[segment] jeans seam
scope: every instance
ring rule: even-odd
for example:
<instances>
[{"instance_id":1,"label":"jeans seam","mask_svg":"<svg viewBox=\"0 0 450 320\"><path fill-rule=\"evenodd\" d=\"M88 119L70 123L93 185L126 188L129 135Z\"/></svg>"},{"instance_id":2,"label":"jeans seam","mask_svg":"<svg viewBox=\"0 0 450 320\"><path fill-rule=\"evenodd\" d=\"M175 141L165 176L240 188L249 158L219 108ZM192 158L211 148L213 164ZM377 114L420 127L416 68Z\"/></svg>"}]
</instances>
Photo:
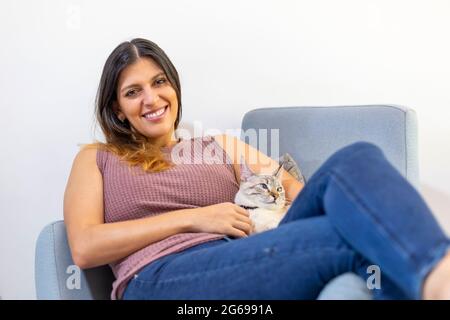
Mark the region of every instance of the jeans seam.
<instances>
[{"instance_id":1,"label":"jeans seam","mask_svg":"<svg viewBox=\"0 0 450 320\"><path fill-rule=\"evenodd\" d=\"M342 189L349 197L355 201L355 203L368 213L368 217L370 217L375 225L380 227L379 230L382 230L392 241L408 259L410 259L414 262L413 266L416 272L418 271L417 266L417 262L414 257L400 242L398 237L387 228L383 224L376 216L371 208L361 199L358 196L350 186L346 183L344 178L340 174L335 171L331 169L330 172L331 178L340 185Z\"/></svg>"}]
</instances>

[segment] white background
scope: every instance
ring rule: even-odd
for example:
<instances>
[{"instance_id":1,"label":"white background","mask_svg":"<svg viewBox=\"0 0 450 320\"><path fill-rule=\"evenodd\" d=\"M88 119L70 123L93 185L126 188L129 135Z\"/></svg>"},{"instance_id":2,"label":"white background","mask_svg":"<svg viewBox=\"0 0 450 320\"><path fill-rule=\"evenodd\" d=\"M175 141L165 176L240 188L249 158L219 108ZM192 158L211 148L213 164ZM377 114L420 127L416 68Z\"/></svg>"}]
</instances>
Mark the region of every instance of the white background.
<instances>
[{"instance_id":1,"label":"white background","mask_svg":"<svg viewBox=\"0 0 450 320\"><path fill-rule=\"evenodd\" d=\"M182 83L184 122L200 121L205 128L239 129L244 112L259 107L310 105L338 105L391 103L409 106L417 111L419 123L419 144L422 191L448 232L450 228L450 127L448 123L450 112L450 0L379 0L375 1L347 0L282 1L278 0L176 1L110 1L4 0L0 6L0 99L2 143L0 165L0 295L4 299L34 299L34 247L39 231L49 222L62 219L63 193L73 159L78 149L77 144L89 142L94 138L93 121L94 99L102 67L111 50L121 42L136 37L145 37L159 44L167 53L179 71Z\"/></svg>"}]
</instances>

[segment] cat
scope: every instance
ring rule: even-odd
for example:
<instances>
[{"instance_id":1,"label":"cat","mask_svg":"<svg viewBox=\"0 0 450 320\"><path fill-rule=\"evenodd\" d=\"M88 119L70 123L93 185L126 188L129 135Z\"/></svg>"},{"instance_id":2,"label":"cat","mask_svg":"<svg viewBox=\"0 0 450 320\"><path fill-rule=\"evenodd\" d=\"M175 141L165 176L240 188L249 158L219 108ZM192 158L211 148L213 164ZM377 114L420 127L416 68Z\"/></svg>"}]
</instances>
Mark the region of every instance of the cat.
<instances>
[{"instance_id":1,"label":"cat","mask_svg":"<svg viewBox=\"0 0 450 320\"><path fill-rule=\"evenodd\" d=\"M271 174L256 174L248 167L245 161L241 159L240 169L241 169L239 189L234 198L234 203L242 207L248 211L251 219L255 226L254 233L259 233L277 227L285 215L290 206L286 203L285 192L280 177L281 169L283 166L284 161L281 161L277 169Z\"/></svg>"}]
</instances>

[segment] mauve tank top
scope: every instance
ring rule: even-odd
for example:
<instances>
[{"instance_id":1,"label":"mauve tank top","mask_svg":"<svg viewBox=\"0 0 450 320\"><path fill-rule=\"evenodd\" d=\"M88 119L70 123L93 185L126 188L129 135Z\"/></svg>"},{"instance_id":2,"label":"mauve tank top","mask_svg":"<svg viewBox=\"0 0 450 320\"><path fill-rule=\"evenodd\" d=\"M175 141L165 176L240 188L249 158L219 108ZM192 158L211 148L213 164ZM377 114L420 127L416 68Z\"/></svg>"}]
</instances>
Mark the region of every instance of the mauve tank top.
<instances>
[{"instance_id":1,"label":"mauve tank top","mask_svg":"<svg viewBox=\"0 0 450 320\"><path fill-rule=\"evenodd\" d=\"M226 153L212 136L207 136L183 140L171 147L162 148L163 153L174 162L175 166L165 171L157 173L149 173L144 171L138 166L132 167L120 160L118 156L110 152L102 150L97 150L97 164L103 177L104 211L105 223L109 223L158 215L169 211L201 207L224 202L233 202L239 187L235 177L231 160ZM180 233L151 244L118 261L110 264L116 279L112 288L111 299L120 299L129 280L141 269L153 261L169 254L181 251L195 245L225 237L225 235L208 233Z\"/></svg>"}]
</instances>

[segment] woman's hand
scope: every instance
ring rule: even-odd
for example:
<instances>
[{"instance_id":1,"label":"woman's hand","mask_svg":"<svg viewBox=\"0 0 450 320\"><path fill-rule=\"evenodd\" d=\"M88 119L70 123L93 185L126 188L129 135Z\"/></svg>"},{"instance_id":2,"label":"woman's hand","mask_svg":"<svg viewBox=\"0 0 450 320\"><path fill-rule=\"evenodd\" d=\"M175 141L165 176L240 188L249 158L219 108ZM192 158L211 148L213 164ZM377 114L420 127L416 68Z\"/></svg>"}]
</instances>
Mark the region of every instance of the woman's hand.
<instances>
[{"instance_id":1,"label":"woman's hand","mask_svg":"<svg viewBox=\"0 0 450 320\"><path fill-rule=\"evenodd\" d=\"M246 237L254 232L254 225L249 216L248 211L235 204L230 202L226 202L200 208L193 209L190 213L190 231L195 232L217 233L240 238L242 237Z\"/></svg>"}]
</instances>

